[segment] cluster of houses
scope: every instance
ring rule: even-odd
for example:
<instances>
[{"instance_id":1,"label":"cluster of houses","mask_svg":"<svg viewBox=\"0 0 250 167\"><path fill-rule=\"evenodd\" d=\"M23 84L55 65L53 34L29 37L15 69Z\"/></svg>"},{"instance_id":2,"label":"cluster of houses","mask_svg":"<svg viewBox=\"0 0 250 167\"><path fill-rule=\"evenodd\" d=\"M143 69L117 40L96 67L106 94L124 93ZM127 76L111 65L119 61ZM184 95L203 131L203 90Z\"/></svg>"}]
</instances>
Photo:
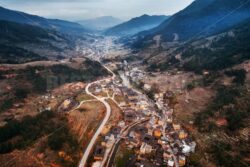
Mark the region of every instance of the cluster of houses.
<instances>
[{"instance_id":1,"label":"cluster of houses","mask_svg":"<svg viewBox=\"0 0 250 167\"><path fill-rule=\"evenodd\" d=\"M123 67L125 71L125 75L133 81L133 82L138 83L142 80L145 79L146 76L144 71L141 70L137 67L129 67L125 61L122 66L122 69Z\"/></svg>"},{"instance_id":2,"label":"cluster of houses","mask_svg":"<svg viewBox=\"0 0 250 167\"><path fill-rule=\"evenodd\" d=\"M113 85L117 85L112 89L116 92L121 94L127 98L126 102L119 103L119 105L123 111L123 119L119 121L117 125L111 128L111 130L104 136L100 146L97 146L94 155L95 164L100 164L100 161L104 161L111 154L108 154L118 139L122 138L127 148L134 151L135 153L133 160L133 164L139 167L143 166L145 167L160 166L164 165L170 167L185 166L187 162L186 158L193 152L195 151L196 143L192 141L187 132L182 128L180 124L174 123L172 116L174 111L168 106L170 99L175 95L171 92L161 93L154 96L155 97L154 101L150 99L145 95L133 89L124 86L113 80ZM145 119L149 120L136 125L130 129L126 135L127 136L122 136L123 129L137 122ZM137 74L133 72L132 75Z\"/></svg>"},{"instance_id":3,"label":"cluster of houses","mask_svg":"<svg viewBox=\"0 0 250 167\"><path fill-rule=\"evenodd\" d=\"M196 144L188 135L187 131L183 129L180 124L174 123L173 118L173 113L174 111L169 105L174 96L174 93L170 91L166 91L168 92L155 94L154 99L154 103L146 98L144 101L140 99L140 95L138 95L137 110L140 110L145 116L149 116L150 120L142 125L138 126L130 132L128 137L126 140L127 147L130 149L136 150L137 159L135 164L138 166L160 166L165 165L170 167L175 166L185 166L187 162L186 158L193 152L195 151ZM151 89L151 85L144 85L144 89ZM157 106L155 110L153 103ZM133 71L132 74L136 74ZM130 74L132 72L127 72ZM139 79L139 77L136 78Z\"/></svg>"},{"instance_id":4,"label":"cluster of houses","mask_svg":"<svg viewBox=\"0 0 250 167\"><path fill-rule=\"evenodd\" d=\"M144 72L136 67L132 68L128 73L127 71L127 75L129 75L129 76L134 82L138 82L143 79L145 79L145 75Z\"/></svg>"},{"instance_id":5,"label":"cluster of houses","mask_svg":"<svg viewBox=\"0 0 250 167\"><path fill-rule=\"evenodd\" d=\"M180 124L176 124L171 121L166 121L161 117L151 115L150 120L147 122L139 126L139 125L132 130L130 132L127 139L125 141L129 149L135 150L137 155L136 164L139 166L160 166L165 165L170 167L175 166L182 166L186 165L186 158L191 153L195 151L196 143L191 140L188 136L187 132L181 128Z\"/></svg>"},{"instance_id":6,"label":"cluster of houses","mask_svg":"<svg viewBox=\"0 0 250 167\"><path fill-rule=\"evenodd\" d=\"M115 79L113 82L104 83L100 83L93 88L94 93L106 92L110 89L112 89L114 94L124 96L126 100L122 102L117 103L122 110L123 114L122 113L123 116L121 120L114 126L108 130L102 138L101 142L96 148L94 152L94 156L93 156L95 161L94 165L99 164L100 164L100 161L104 161L108 155L109 152L114 144L116 140L120 138L122 134L121 133L123 129L125 129L132 124L139 121L144 119L147 117L149 117L152 112L152 108L150 104L152 104L150 102L145 95L139 93L134 90L122 85L121 82Z\"/></svg>"}]
</instances>

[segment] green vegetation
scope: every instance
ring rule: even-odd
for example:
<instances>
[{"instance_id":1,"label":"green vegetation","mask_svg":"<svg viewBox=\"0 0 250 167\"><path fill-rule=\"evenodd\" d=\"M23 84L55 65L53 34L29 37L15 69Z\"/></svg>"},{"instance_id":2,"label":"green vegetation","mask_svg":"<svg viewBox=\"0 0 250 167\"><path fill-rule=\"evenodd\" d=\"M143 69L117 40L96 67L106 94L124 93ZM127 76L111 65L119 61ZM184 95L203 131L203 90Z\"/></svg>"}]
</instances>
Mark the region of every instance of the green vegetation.
<instances>
[{"instance_id":1,"label":"green vegetation","mask_svg":"<svg viewBox=\"0 0 250 167\"><path fill-rule=\"evenodd\" d=\"M244 84L246 77L246 71L243 69L239 69L241 70L234 70L226 71L225 74L231 77L235 77L234 78L233 82L237 84L244 85Z\"/></svg>"},{"instance_id":2,"label":"green vegetation","mask_svg":"<svg viewBox=\"0 0 250 167\"><path fill-rule=\"evenodd\" d=\"M133 151L127 150L125 150L122 155L116 158L116 166L119 167L126 167L130 161L131 156L134 155Z\"/></svg>"},{"instance_id":3,"label":"green vegetation","mask_svg":"<svg viewBox=\"0 0 250 167\"><path fill-rule=\"evenodd\" d=\"M62 124L62 122L56 123L52 119L55 118L55 114L52 112L47 111L40 114L35 117L26 117L21 121L17 121L15 120L11 121L3 127L0 128L0 153L6 153L10 152L15 149L23 149L30 145L34 144L34 141L43 136L52 132Z\"/></svg>"},{"instance_id":4,"label":"green vegetation","mask_svg":"<svg viewBox=\"0 0 250 167\"><path fill-rule=\"evenodd\" d=\"M27 97L27 96L29 92L27 89L21 88L17 88L14 93L14 97L3 100L0 104L0 112L2 112L11 108L15 102L22 100Z\"/></svg>"},{"instance_id":5,"label":"green vegetation","mask_svg":"<svg viewBox=\"0 0 250 167\"><path fill-rule=\"evenodd\" d=\"M24 79L26 79L32 83L34 91L38 93L42 93L46 91L48 89L52 89L63 84L72 82L81 81L90 81L102 76L108 75L108 72L97 62L92 61L87 59L81 66L83 66L81 68L77 69L70 67L66 65L54 65L46 68L41 66L35 67L27 67L26 69L19 72L20 74L24 74Z\"/></svg>"},{"instance_id":6,"label":"green vegetation","mask_svg":"<svg viewBox=\"0 0 250 167\"><path fill-rule=\"evenodd\" d=\"M250 40L250 25L248 21L235 28L234 32L234 36L226 35L217 40L212 41L210 48L196 48L192 46L186 46L182 56L186 60L183 66L184 70L193 71L200 73L204 70L208 70L215 71L225 69L241 63L246 60L250 59L250 48L249 44Z\"/></svg>"},{"instance_id":7,"label":"green vegetation","mask_svg":"<svg viewBox=\"0 0 250 167\"><path fill-rule=\"evenodd\" d=\"M216 163L218 166L235 167L247 167L250 165L245 162L244 162L242 158L244 155L243 156L238 154L236 155L232 152L240 152L238 151L242 148L239 146L239 148L234 148L229 144L219 141L215 141L214 144L212 144L210 152L213 154L213 158L214 158ZM244 151L244 150L245 149L241 150Z\"/></svg>"},{"instance_id":8,"label":"green vegetation","mask_svg":"<svg viewBox=\"0 0 250 167\"><path fill-rule=\"evenodd\" d=\"M151 89L150 90L146 92L147 96L151 99L154 100L154 95L160 92L159 86L155 83L151 86Z\"/></svg>"},{"instance_id":9,"label":"green vegetation","mask_svg":"<svg viewBox=\"0 0 250 167\"><path fill-rule=\"evenodd\" d=\"M226 118L228 122L228 129L231 131L235 131L241 128L245 127L244 122L243 122L245 117L246 119L247 115L247 111L235 110L231 108L230 108L226 110Z\"/></svg>"},{"instance_id":10,"label":"green vegetation","mask_svg":"<svg viewBox=\"0 0 250 167\"><path fill-rule=\"evenodd\" d=\"M243 120L246 119L246 115L250 108L247 96L249 95L244 87L232 86L227 87L223 86L219 88L218 88L216 97L214 99L205 110L197 114L195 121L196 126L198 127L201 132L209 132L214 129L213 122L211 118L215 117L215 113L220 114L221 117L225 117L227 119L228 123L227 129L230 131L234 131L239 129L240 128L244 127ZM243 103L244 104L245 103L244 107L240 105Z\"/></svg>"},{"instance_id":11,"label":"green vegetation","mask_svg":"<svg viewBox=\"0 0 250 167\"><path fill-rule=\"evenodd\" d=\"M197 87L207 87L216 85L222 75L218 72L211 72L207 75L204 75L200 78L195 80L190 81L192 82L187 83L186 88L186 89L190 91L191 90Z\"/></svg>"},{"instance_id":12,"label":"green vegetation","mask_svg":"<svg viewBox=\"0 0 250 167\"><path fill-rule=\"evenodd\" d=\"M148 96L148 98L152 99L150 100L155 100L154 97L154 95L160 92L160 90L159 86L155 83L152 85L150 90L144 90L143 88L144 84L141 80L139 83L134 82L131 80L130 79L130 83L136 88Z\"/></svg>"},{"instance_id":13,"label":"green vegetation","mask_svg":"<svg viewBox=\"0 0 250 167\"><path fill-rule=\"evenodd\" d=\"M49 35L49 31L36 26L26 25L28 24L22 24L6 21L0 21L0 27L1 27L0 31L1 39L5 40L10 41L13 43L22 42L29 42L33 43L42 41L40 39L55 39L53 36Z\"/></svg>"},{"instance_id":14,"label":"green vegetation","mask_svg":"<svg viewBox=\"0 0 250 167\"><path fill-rule=\"evenodd\" d=\"M175 48L175 51L166 56L164 61L161 60L160 63L156 62L149 64L148 71L155 71L159 70L163 71L174 68L179 68L186 71L192 71L196 73L201 74L205 70L216 72L222 70L233 67L235 65L243 63L245 61L250 59L250 24L249 19L241 24L236 27L232 27L229 29L231 34L224 32L224 34L218 35L218 38L210 39L211 41L204 39L193 42L186 43ZM174 57L179 54L181 54L182 60L181 62Z\"/></svg>"},{"instance_id":15,"label":"green vegetation","mask_svg":"<svg viewBox=\"0 0 250 167\"><path fill-rule=\"evenodd\" d=\"M7 99L3 101L0 105L0 112L2 112L9 109L13 106L14 100L15 99Z\"/></svg>"},{"instance_id":16,"label":"green vegetation","mask_svg":"<svg viewBox=\"0 0 250 167\"><path fill-rule=\"evenodd\" d=\"M64 144L67 143L70 148L72 151L77 150L78 144L77 140L74 138L67 127L63 127L48 138L48 144L51 149L56 151L61 150Z\"/></svg>"},{"instance_id":17,"label":"green vegetation","mask_svg":"<svg viewBox=\"0 0 250 167\"><path fill-rule=\"evenodd\" d=\"M24 79L28 81L32 84L33 88L33 92L34 91L37 93L42 93L46 91L47 89L47 83L46 78L45 78L41 75L38 73L36 72L39 71L45 70L45 67L40 66L38 67L28 67L25 69L17 72L21 75L22 78L20 79Z\"/></svg>"},{"instance_id":18,"label":"green vegetation","mask_svg":"<svg viewBox=\"0 0 250 167\"><path fill-rule=\"evenodd\" d=\"M10 45L2 44L0 46L0 63L4 64L15 64L28 62L35 61L47 60L48 59L39 55L24 49Z\"/></svg>"},{"instance_id":19,"label":"green vegetation","mask_svg":"<svg viewBox=\"0 0 250 167\"><path fill-rule=\"evenodd\" d=\"M18 70L12 70L1 72L0 76L8 74L17 74L15 79L16 83L14 92L9 93L10 98L0 101L0 112L10 109L15 102L19 102L27 97L29 93L35 93L40 94L44 93L48 90L53 89L57 87L66 83L81 81L83 82L95 80L96 78L108 75L108 72L97 62L92 61L87 59L86 61L82 63L78 69L70 67L66 65L55 65L46 67L44 66L35 66L33 67L29 66L24 69ZM16 86L19 81L24 83L20 87Z\"/></svg>"},{"instance_id":20,"label":"green vegetation","mask_svg":"<svg viewBox=\"0 0 250 167\"><path fill-rule=\"evenodd\" d=\"M44 112L34 117L25 117L22 121L18 121L14 120L10 122L3 127L0 128L0 152L1 154L5 153L9 153L15 149L24 149L33 144L39 139L47 135L52 134L48 139L48 146L53 150L60 150L65 144L69 147L71 152L76 150L78 145L76 140L70 132L66 125L67 121L66 118L60 116L53 112L49 111Z\"/></svg>"},{"instance_id":21,"label":"green vegetation","mask_svg":"<svg viewBox=\"0 0 250 167\"><path fill-rule=\"evenodd\" d=\"M38 44L40 45L44 43L46 46L50 45L49 47L53 47L53 46L48 43L50 42L45 42L41 39L51 40L55 41L56 39L49 33L58 35L54 32L40 28L36 26L34 26L22 24L6 21L0 21L0 34L1 38L0 45L0 63L14 64L34 61L47 60L47 58L39 55L28 50L20 47L20 42L23 46L23 44L28 43Z\"/></svg>"},{"instance_id":22,"label":"green vegetation","mask_svg":"<svg viewBox=\"0 0 250 167\"><path fill-rule=\"evenodd\" d=\"M15 90L15 97L18 99L22 99L26 98L29 92L27 89L19 88Z\"/></svg>"},{"instance_id":23,"label":"green vegetation","mask_svg":"<svg viewBox=\"0 0 250 167\"><path fill-rule=\"evenodd\" d=\"M108 72L97 62L92 61L88 59L82 64L82 68L78 69L76 69L63 65L55 65L50 68L50 73L51 71L53 75L58 77L59 84L63 84L66 82L84 81L88 81L93 80L97 77L100 77L108 74Z\"/></svg>"},{"instance_id":24,"label":"green vegetation","mask_svg":"<svg viewBox=\"0 0 250 167\"><path fill-rule=\"evenodd\" d=\"M157 64L155 63L150 64L147 69L148 71L152 71L155 72L159 70L160 71L165 71L170 69L176 66L180 63L180 60L176 59L173 55L171 56L166 57L164 63ZM147 60L145 60L144 63L147 64L148 64Z\"/></svg>"},{"instance_id":25,"label":"green vegetation","mask_svg":"<svg viewBox=\"0 0 250 167\"><path fill-rule=\"evenodd\" d=\"M187 90L189 90L189 91L195 88L196 87L196 83L194 82L190 82L192 83L188 83L186 86Z\"/></svg>"},{"instance_id":26,"label":"green vegetation","mask_svg":"<svg viewBox=\"0 0 250 167\"><path fill-rule=\"evenodd\" d=\"M188 159L187 162L187 166L199 167L203 167L202 166L200 162L201 156L203 153L204 152L198 152L196 149L196 152L191 154Z\"/></svg>"},{"instance_id":27,"label":"green vegetation","mask_svg":"<svg viewBox=\"0 0 250 167\"><path fill-rule=\"evenodd\" d=\"M207 149L211 157L218 166L243 167L249 166L245 160L248 154L246 150L249 150L249 143L247 143L245 139L239 137L240 130L248 126L248 122L250 118L250 94L245 84L246 72L243 70L229 70L224 73L229 76L234 77L233 83L229 86L215 86L217 89L217 93L212 102L208 105L206 109L197 114L195 120L195 124L200 132L204 135L208 135L213 134L221 135L226 134L224 135L230 136L226 139L220 138L216 139L210 138L207 144ZM226 120L226 124L222 126L218 125L215 121L219 118L222 118ZM198 162L196 155L191 160L191 164L195 164ZM238 138L238 141L229 139L232 138Z\"/></svg>"},{"instance_id":28,"label":"green vegetation","mask_svg":"<svg viewBox=\"0 0 250 167\"><path fill-rule=\"evenodd\" d=\"M90 100L94 98L93 97L84 93L80 94L76 97L76 100L80 103L82 101Z\"/></svg>"},{"instance_id":29,"label":"green vegetation","mask_svg":"<svg viewBox=\"0 0 250 167\"><path fill-rule=\"evenodd\" d=\"M72 167L76 166L79 158L77 153L79 148L79 144L74 136L70 131L67 124L67 119L62 115L49 111L45 111L41 113L34 117L27 116L21 121L14 120L10 122L4 126L0 128L0 154L9 153L16 149L23 150L29 147L31 147L36 143L42 140L46 142L39 148L40 152L44 152L48 148L56 152L63 150L65 154L71 156L72 160L68 160L58 156L55 160L63 166L68 167Z\"/></svg>"}]
</instances>

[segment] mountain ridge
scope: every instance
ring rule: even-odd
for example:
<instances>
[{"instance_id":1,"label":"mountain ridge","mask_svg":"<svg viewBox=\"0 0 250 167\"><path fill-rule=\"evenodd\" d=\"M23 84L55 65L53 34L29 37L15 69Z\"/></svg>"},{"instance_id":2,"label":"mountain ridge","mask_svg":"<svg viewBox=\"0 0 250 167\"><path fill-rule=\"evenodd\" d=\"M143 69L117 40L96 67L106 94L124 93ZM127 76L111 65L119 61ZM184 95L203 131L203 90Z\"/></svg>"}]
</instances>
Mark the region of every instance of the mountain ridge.
<instances>
[{"instance_id":1,"label":"mountain ridge","mask_svg":"<svg viewBox=\"0 0 250 167\"><path fill-rule=\"evenodd\" d=\"M250 17L250 5L249 1L245 0L196 0L187 7L172 16L157 27L153 29L138 34L139 41L135 41L136 45L141 42L151 40L156 35L161 35L164 42L171 42L174 38L174 34L178 34L179 38L179 41L184 41L189 40L195 37L215 34L229 27L237 24L246 19Z\"/></svg>"},{"instance_id":2,"label":"mountain ridge","mask_svg":"<svg viewBox=\"0 0 250 167\"><path fill-rule=\"evenodd\" d=\"M168 16L160 15L152 15L152 16L144 14L144 15L130 19L129 21L123 23L109 29L104 33L107 35L124 36L129 35L133 35L141 31L147 30L153 28L157 26L161 23L168 18Z\"/></svg>"},{"instance_id":3,"label":"mountain ridge","mask_svg":"<svg viewBox=\"0 0 250 167\"><path fill-rule=\"evenodd\" d=\"M73 33L71 34L84 33L89 31L82 26L80 24L68 21L56 19L49 19L35 15L33 15L26 13L18 11L8 9L0 6L0 20L4 20L18 23L22 23L40 27L53 30L60 31L66 33Z\"/></svg>"},{"instance_id":4,"label":"mountain ridge","mask_svg":"<svg viewBox=\"0 0 250 167\"><path fill-rule=\"evenodd\" d=\"M2 20L0 20L0 37L1 35L0 44L0 63L15 63L15 64L33 61L62 58L67 56L65 55L70 55L70 52L72 52L74 47L73 42L62 33L52 30L42 28L37 26L26 24L18 23Z\"/></svg>"}]
</instances>

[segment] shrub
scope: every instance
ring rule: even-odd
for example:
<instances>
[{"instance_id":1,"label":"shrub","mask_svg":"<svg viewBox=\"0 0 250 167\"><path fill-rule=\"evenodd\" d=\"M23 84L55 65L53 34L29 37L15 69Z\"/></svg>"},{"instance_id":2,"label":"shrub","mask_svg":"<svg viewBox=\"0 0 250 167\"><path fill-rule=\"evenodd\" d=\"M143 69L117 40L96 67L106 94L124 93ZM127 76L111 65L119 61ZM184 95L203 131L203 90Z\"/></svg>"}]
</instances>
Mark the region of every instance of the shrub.
<instances>
[{"instance_id":1,"label":"shrub","mask_svg":"<svg viewBox=\"0 0 250 167\"><path fill-rule=\"evenodd\" d=\"M27 89L25 89L19 88L15 90L15 95L17 99L22 99L26 98L29 92Z\"/></svg>"}]
</instances>

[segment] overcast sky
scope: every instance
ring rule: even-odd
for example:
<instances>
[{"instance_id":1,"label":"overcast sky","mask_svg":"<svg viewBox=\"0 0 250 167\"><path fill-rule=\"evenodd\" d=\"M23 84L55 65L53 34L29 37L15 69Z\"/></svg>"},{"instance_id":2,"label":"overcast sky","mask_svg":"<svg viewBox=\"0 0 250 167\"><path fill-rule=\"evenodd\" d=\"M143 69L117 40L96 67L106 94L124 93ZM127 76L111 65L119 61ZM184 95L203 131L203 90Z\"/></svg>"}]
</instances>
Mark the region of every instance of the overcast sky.
<instances>
[{"instance_id":1,"label":"overcast sky","mask_svg":"<svg viewBox=\"0 0 250 167\"><path fill-rule=\"evenodd\" d=\"M124 20L127 19L144 14L157 15L163 14L170 15L184 8L194 0L0 0L0 5L7 8L23 11L29 13L38 15L50 18L57 18L61 19L72 20L72 21L103 16L112 16L120 18Z\"/></svg>"}]
</instances>

